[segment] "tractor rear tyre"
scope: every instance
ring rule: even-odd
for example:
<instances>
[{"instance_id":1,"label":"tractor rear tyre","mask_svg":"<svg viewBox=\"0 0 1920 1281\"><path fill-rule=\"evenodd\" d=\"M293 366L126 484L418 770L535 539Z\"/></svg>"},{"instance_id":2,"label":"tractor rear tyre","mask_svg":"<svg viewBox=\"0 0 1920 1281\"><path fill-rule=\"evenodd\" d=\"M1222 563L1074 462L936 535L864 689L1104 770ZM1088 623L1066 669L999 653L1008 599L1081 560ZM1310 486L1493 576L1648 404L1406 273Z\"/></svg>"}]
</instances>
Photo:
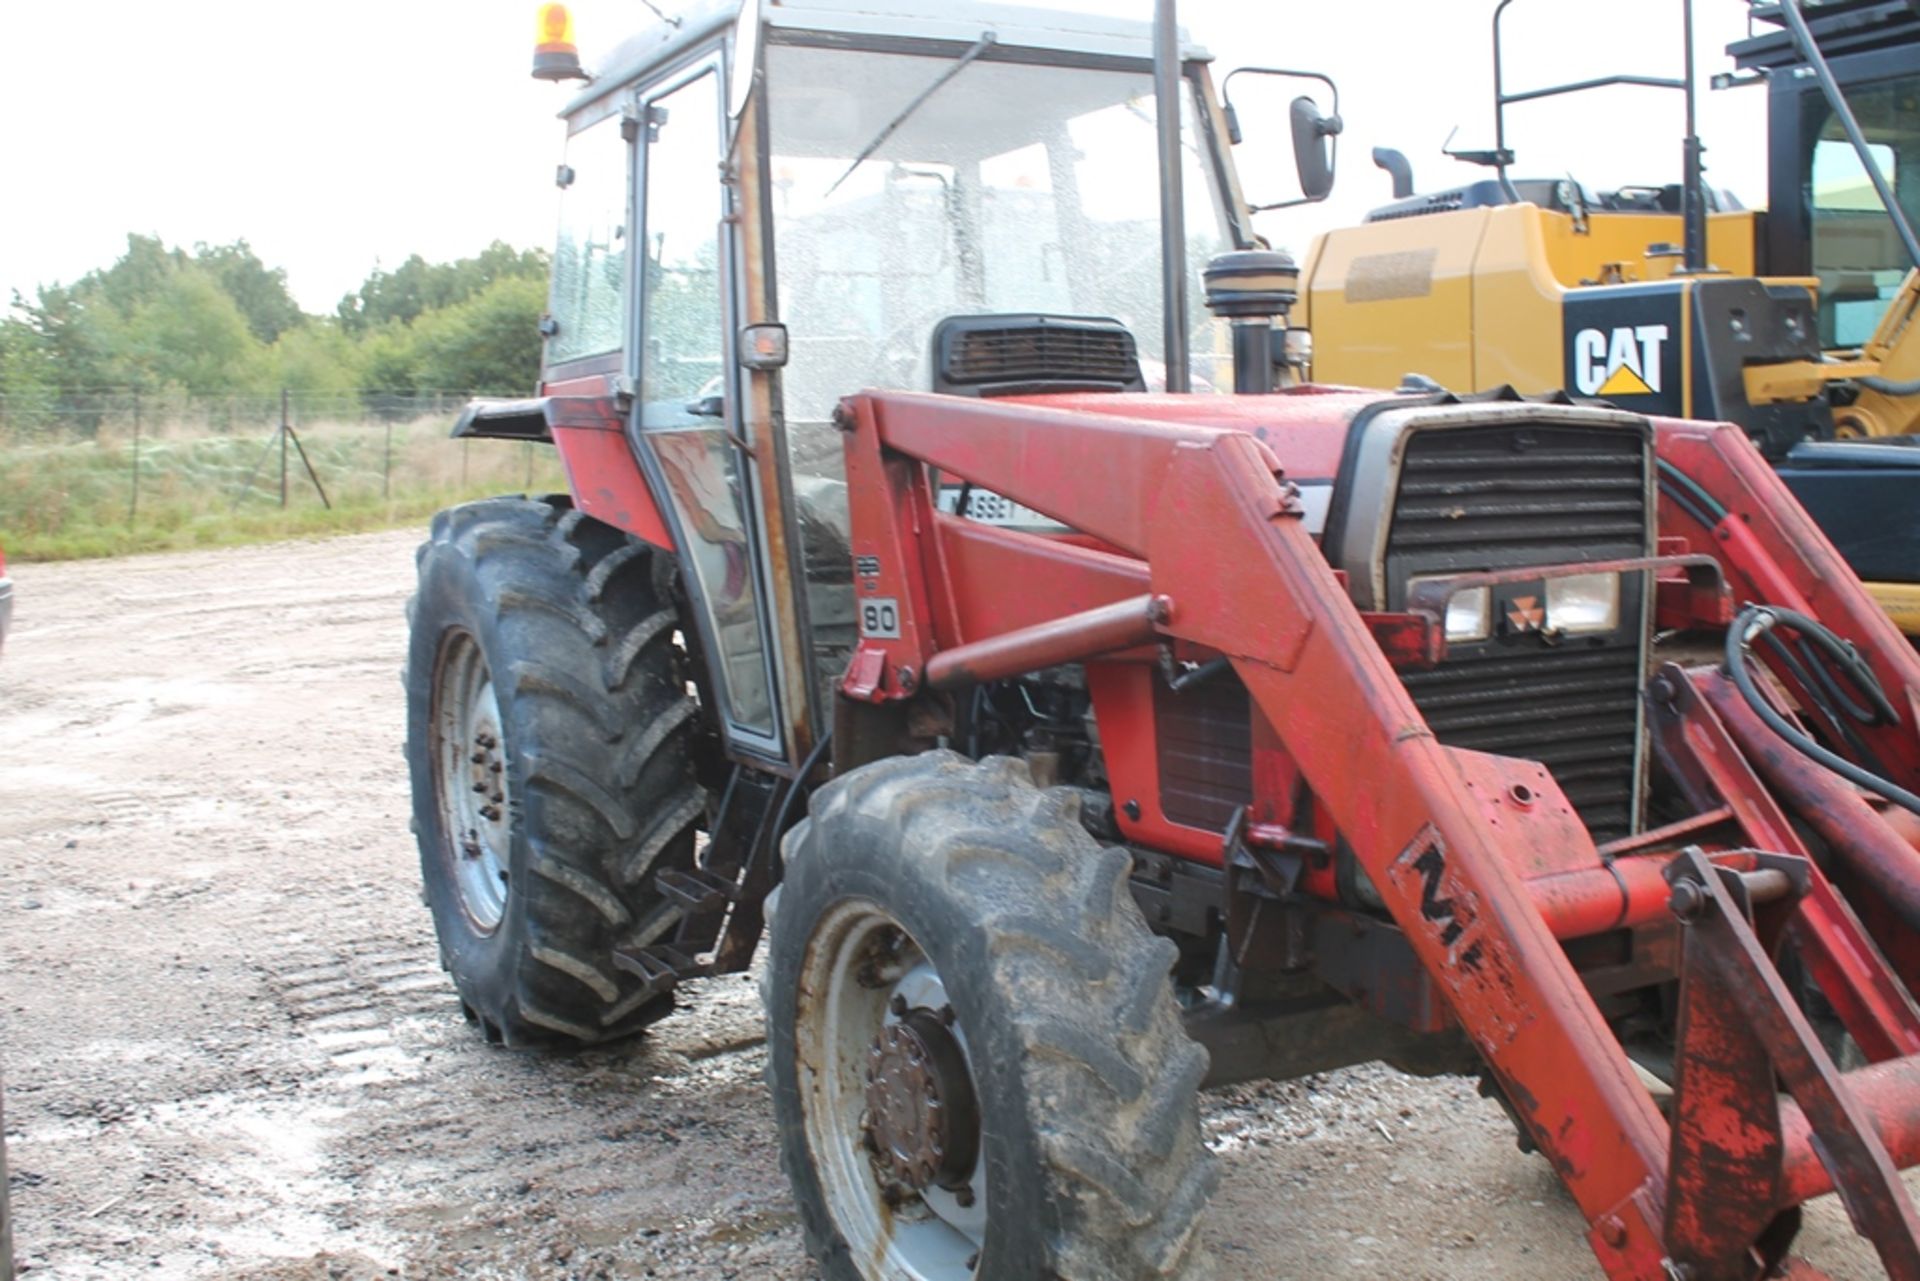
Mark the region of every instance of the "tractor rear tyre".
<instances>
[{"instance_id":1,"label":"tractor rear tyre","mask_svg":"<svg viewBox=\"0 0 1920 1281\"><path fill-rule=\"evenodd\" d=\"M418 557L418 590L409 607L407 750L424 885L443 955L465 1010L490 1039L514 1045L590 1044L629 1036L671 1010L671 1000L613 965L614 948L670 938L680 914L653 886L658 870L690 867L705 798L692 773L688 748L697 717L675 644L677 613L656 587L653 549L571 509L564 499L499 498L440 512Z\"/></svg>"},{"instance_id":2,"label":"tractor rear tyre","mask_svg":"<svg viewBox=\"0 0 1920 1281\"><path fill-rule=\"evenodd\" d=\"M769 1018L769 1073L783 1165L793 1187L808 1245L827 1281L1157 1281L1194 1276L1200 1265L1193 1228L1215 1178L1198 1126L1197 1097L1208 1056L1183 1033L1169 978L1175 948L1149 932L1128 890L1129 857L1098 845L1079 823L1077 793L1036 788L1023 761L999 757L978 763L945 751L878 762L852 771L815 794L811 817L786 840L786 875L773 912L763 993Z\"/></svg>"}]
</instances>

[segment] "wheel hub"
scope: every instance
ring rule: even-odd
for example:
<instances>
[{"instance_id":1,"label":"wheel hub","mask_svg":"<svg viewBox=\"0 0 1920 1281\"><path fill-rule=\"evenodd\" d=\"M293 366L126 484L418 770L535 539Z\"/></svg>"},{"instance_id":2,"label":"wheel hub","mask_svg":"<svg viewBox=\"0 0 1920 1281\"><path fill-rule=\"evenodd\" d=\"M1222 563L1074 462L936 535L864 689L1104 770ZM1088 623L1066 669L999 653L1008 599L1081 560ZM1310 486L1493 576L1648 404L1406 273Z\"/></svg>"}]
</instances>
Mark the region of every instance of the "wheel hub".
<instances>
[{"instance_id":1,"label":"wheel hub","mask_svg":"<svg viewBox=\"0 0 1920 1281\"><path fill-rule=\"evenodd\" d=\"M457 633L445 645L436 671L434 752L439 772L437 788L445 841L458 900L475 931L489 935L503 920L508 892L511 827L509 788L500 707L483 653L471 634Z\"/></svg>"},{"instance_id":2,"label":"wheel hub","mask_svg":"<svg viewBox=\"0 0 1920 1281\"><path fill-rule=\"evenodd\" d=\"M948 1024L951 1007L943 1015L922 1006L883 1026L868 1048L865 1095L867 1110L865 1125L868 1143L881 1176L919 1191L935 1185L951 1189L964 1188L978 1154L979 1114L964 1053Z\"/></svg>"}]
</instances>

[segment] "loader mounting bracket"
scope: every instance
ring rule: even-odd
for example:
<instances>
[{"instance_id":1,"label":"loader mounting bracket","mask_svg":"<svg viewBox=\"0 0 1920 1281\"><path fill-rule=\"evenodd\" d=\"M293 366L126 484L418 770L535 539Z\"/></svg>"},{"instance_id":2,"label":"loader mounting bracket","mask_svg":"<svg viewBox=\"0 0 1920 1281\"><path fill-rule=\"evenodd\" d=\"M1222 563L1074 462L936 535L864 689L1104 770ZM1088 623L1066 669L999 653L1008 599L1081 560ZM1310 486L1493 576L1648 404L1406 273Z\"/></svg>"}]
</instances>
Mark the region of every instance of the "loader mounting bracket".
<instances>
[{"instance_id":1,"label":"loader mounting bracket","mask_svg":"<svg viewBox=\"0 0 1920 1281\"><path fill-rule=\"evenodd\" d=\"M1799 1225L1798 1207L1779 1207L1786 1147L1780 1089L1799 1106L1858 1232L1874 1243L1895 1281L1920 1278L1920 1222L1884 1144L1773 965L1760 935L1778 935L1810 883L1805 860L1774 856L1756 873L1716 867L1698 847L1678 856L1667 872L1673 907L1684 928L1665 1232L1673 1275L1739 1281L1769 1276L1783 1263Z\"/></svg>"}]
</instances>

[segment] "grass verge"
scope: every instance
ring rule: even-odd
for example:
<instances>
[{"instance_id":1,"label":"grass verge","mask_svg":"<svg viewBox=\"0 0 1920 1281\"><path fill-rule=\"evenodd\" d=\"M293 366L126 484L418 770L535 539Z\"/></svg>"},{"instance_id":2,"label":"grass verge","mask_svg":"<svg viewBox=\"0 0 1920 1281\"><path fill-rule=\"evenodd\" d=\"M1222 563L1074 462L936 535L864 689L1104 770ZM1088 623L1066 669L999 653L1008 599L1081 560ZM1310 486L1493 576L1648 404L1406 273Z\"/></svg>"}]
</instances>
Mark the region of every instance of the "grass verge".
<instances>
[{"instance_id":1,"label":"grass verge","mask_svg":"<svg viewBox=\"0 0 1920 1281\"><path fill-rule=\"evenodd\" d=\"M286 507L280 505L280 451L270 436L160 434L142 441L136 458L133 442L123 439L33 441L0 447L0 545L10 559L24 562L108 556L319 536L423 523L435 510L490 493L564 491L566 481L550 446L447 439L444 420L401 424L322 425L300 430L300 438L332 506L322 505L296 450L287 451Z\"/></svg>"}]
</instances>

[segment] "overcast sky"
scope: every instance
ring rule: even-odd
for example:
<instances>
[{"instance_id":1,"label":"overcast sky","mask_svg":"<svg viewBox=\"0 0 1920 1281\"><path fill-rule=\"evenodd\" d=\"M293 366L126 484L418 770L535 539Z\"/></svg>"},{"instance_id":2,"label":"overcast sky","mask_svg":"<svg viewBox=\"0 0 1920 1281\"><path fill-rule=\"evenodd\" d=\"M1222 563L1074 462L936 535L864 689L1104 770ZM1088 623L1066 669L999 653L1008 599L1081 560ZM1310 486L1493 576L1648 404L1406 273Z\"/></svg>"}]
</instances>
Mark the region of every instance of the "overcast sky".
<instances>
[{"instance_id":1,"label":"overcast sky","mask_svg":"<svg viewBox=\"0 0 1920 1281\"><path fill-rule=\"evenodd\" d=\"M415 251L437 261L473 253L495 238L523 247L549 242L562 129L552 114L572 91L529 79L534 0L333 0L318 4L103 0L7 1L0 47L0 291L70 280L119 256L128 232L157 234L173 245L248 239L266 263L287 268L294 294L309 311L328 311L377 264L396 265ZM1491 146L1489 0L1182 0L1182 22L1216 54L1218 75L1243 63L1315 68L1339 81L1346 128L1335 196L1323 205L1272 216L1261 229L1302 253L1316 228L1351 220L1388 197L1387 179L1368 160L1373 145L1399 146L1411 159L1422 190L1486 175L1444 160L1438 150L1456 124L1456 147ZM1617 89L1511 111L1510 132L1522 175L1575 175L1594 187L1678 179L1682 112L1678 93ZM1624 71L1675 76L1680 68L1680 0L1619 0L1604 6L1521 0L1508 11L1508 84L1515 89ZM1709 180L1757 206L1764 200L1764 90L1707 93L1705 78L1728 67L1723 46L1745 33L1744 0L1697 0L1696 26ZM1289 171L1284 120L1251 120L1238 158L1253 199L1280 188ZM579 0L574 13L586 61L652 18L640 0ZM1150 18L1151 0L1054 0L1055 6Z\"/></svg>"}]
</instances>

